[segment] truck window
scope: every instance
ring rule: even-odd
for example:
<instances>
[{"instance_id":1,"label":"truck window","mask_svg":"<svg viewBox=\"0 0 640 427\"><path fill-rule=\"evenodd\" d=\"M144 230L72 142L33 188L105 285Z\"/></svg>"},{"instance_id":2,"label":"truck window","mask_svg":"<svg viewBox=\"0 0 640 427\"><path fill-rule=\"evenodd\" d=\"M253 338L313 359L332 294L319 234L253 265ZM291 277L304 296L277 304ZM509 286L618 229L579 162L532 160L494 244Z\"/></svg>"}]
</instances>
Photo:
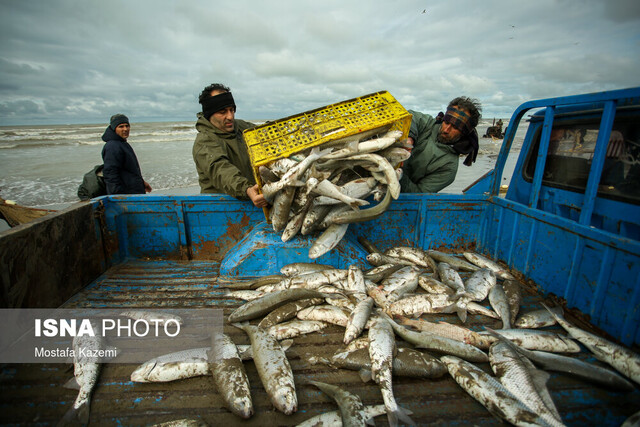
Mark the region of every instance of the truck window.
<instances>
[{"instance_id":1,"label":"truck window","mask_svg":"<svg viewBox=\"0 0 640 427\"><path fill-rule=\"evenodd\" d=\"M554 124L550 138L550 143L543 178L544 185L584 193L589 175L599 128L599 120L566 123ZM598 192L599 196L637 204L640 204L640 116L624 116L614 121ZM538 148L542 129L538 129L534 146L528 156L525 172L525 180L532 182L536 164Z\"/></svg>"}]
</instances>

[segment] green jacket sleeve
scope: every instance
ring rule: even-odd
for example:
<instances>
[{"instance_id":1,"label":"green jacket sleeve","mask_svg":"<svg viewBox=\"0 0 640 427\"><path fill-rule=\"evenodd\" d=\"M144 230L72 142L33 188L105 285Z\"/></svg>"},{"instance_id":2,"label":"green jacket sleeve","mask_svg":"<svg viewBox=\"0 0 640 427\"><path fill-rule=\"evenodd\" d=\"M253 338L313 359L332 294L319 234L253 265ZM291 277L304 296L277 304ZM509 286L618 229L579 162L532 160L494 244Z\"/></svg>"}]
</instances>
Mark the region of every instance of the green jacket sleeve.
<instances>
[{"instance_id":1,"label":"green jacket sleeve","mask_svg":"<svg viewBox=\"0 0 640 427\"><path fill-rule=\"evenodd\" d=\"M253 185L244 177L239 168L232 163L229 159L229 154L227 151L228 146L218 145L205 152L200 152L196 157L196 162L200 170L207 171L208 176L214 187L219 189L225 193L239 199L248 200L246 190Z\"/></svg>"},{"instance_id":2,"label":"green jacket sleeve","mask_svg":"<svg viewBox=\"0 0 640 427\"><path fill-rule=\"evenodd\" d=\"M450 165L443 165L441 168L418 180L412 181L407 174L404 173L400 181L402 192L409 193L436 193L453 183L457 170Z\"/></svg>"}]
</instances>

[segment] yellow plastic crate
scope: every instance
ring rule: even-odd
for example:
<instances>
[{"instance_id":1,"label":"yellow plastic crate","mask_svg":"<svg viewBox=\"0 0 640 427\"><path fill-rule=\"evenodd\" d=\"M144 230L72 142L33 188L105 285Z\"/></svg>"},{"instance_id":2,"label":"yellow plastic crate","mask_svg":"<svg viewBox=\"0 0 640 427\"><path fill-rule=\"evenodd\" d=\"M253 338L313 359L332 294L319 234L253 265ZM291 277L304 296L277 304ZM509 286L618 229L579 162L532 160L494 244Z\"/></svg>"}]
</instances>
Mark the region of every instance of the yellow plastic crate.
<instances>
[{"instance_id":1,"label":"yellow plastic crate","mask_svg":"<svg viewBox=\"0 0 640 427\"><path fill-rule=\"evenodd\" d=\"M248 148L250 159L257 182L261 184L257 171L258 167L300 151L332 141L375 129L387 127L391 130L402 130L404 139L408 136L412 115L385 90L284 118L244 131L243 135Z\"/></svg>"}]
</instances>

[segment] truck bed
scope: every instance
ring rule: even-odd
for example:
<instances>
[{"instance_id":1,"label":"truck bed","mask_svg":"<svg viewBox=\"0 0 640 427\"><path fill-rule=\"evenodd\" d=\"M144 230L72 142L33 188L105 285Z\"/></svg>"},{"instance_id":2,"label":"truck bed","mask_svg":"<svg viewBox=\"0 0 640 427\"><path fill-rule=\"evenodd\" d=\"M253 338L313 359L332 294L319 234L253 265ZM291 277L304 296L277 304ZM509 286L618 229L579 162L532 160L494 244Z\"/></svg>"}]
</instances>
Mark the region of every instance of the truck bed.
<instances>
[{"instance_id":1,"label":"truck bed","mask_svg":"<svg viewBox=\"0 0 640 427\"><path fill-rule=\"evenodd\" d=\"M333 401L314 387L304 383L310 379L339 385L360 397L365 405L382 404L380 389L375 383L363 383L357 372L308 364L307 355L329 355L341 347L344 329L337 326L331 326L323 331L296 338L287 353L294 372L299 404L297 412L288 417L273 408L262 386L252 361L244 362L250 383L255 413L249 420L243 421L225 409L210 377L206 376L165 383L131 383L130 374L137 365L104 364L91 404L90 425L150 425L184 418L197 419L209 425L295 425L315 415L338 409ZM223 280L219 278L220 263L213 261L145 260L131 259L112 267L65 303L61 308L155 308L216 307L224 309L225 317L243 301L225 297ZM2 397L0 424L49 425L57 423L76 398L77 391L65 389L62 385L74 375L70 364L16 364L1 366L0 385ZM419 379L394 377L393 389L398 404L412 411L412 418L420 425L496 425L503 424L460 388L448 374L438 379ZM640 392L617 393L572 378L566 374L551 373L549 388L565 423L570 426L601 425L618 425L640 408ZM537 307L544 297L529 283L523 290L522 310ZM500 321L480 316L470 316L467 323L472 329L481 330L485 326L500 328ZM224 329L236 344L249 344L248 337L241 331L225 323ZM423 317L458 323L456 315L442 314ZM386 416L375 418L376 425L387 425ZM581 321L568 311L565 317L570 321ZM580 357L594 362L587 352L581 352ZM489 373L490 369L487 363L478 365ZM398 340L400 347L409 345Z\"/></svg>"}]
</instances>

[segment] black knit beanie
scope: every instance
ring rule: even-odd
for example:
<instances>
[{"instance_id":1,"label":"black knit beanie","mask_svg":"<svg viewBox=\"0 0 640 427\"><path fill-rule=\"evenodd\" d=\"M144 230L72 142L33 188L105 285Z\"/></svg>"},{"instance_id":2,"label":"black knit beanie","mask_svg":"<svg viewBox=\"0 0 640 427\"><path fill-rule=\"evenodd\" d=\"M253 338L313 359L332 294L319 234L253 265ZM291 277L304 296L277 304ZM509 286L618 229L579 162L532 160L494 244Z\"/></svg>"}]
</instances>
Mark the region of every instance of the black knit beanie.
<instances>
[{"instance_id":1,"label":"black knit beanie","mask_svg":"<svg viewBox=\"0 0 640 427\"><path fill-rule=\"evenodd\" d=\"M116 127L121 124L125 123L129 124L129 120L128 117L123 114L114 114L110 119L110 124L109 126L115 131Z\"/></svg>"}]
</instances>

